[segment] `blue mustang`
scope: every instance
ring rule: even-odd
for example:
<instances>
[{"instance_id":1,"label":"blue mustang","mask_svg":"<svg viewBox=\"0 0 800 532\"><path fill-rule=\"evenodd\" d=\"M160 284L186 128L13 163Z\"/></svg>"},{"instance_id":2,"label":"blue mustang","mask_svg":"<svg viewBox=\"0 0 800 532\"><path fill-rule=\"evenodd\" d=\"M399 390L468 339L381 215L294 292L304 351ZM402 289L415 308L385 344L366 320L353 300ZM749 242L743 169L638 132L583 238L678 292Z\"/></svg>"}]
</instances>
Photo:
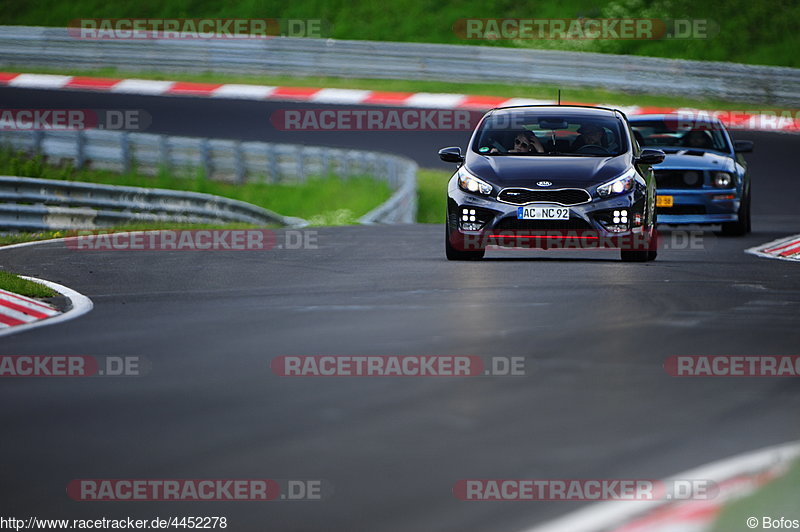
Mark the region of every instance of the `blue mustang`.
<instances>
[{"instance_id":1,"label":"blue mustang","mask_svg":"<svg viewBox=\"0 0 800 532\"><path fill-rule=\"evenodd\" d=\"M630 116L629 120L637 140L642 148L654 148L662 150L667 155L661 164L653 166L657 187L657 208L658 222L662 224L686 224L721 225L723 234L739 236L747 234L751 229L750 207L751 203L750 179L743 153L752 152L753 141L733 141L723 124L717 119L710 116L699 119L676 115L651 115Z\"/></svg>"}]
</instances>

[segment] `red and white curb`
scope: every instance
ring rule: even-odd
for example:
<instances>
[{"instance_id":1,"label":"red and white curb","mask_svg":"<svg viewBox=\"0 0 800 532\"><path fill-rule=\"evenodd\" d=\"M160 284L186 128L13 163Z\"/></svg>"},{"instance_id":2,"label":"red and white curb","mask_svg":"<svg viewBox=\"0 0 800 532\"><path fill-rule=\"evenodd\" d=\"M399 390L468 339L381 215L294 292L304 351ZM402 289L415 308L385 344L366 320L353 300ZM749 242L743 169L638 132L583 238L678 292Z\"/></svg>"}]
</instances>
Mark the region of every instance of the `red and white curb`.
<instances>
[{"instance_id":1,"label":"red and white curb","mask_svg":"<svg viewBox=\"0 0 800 532\"><path fill-rule=\"evenodd\" d=\"M32 329L41 326L63 322L80 316L88 312L93 308L93 304L89 298L69 288L53 282L35 278L20 276L24 279L45 285L67 298L70 302L70 308L64 312L60 312L51 306L39 301L0 289L0 337Z\"/></svg>"},{"instance_id":2,"label":"red and white curb","mask_svg":"<svg viewBox=\"0 0 800 532\"><path fill-rule=\"evenodd\" d=\"M758 256L766 258L794 261L800 261L800 234L780 239L758 246L745 250L745 252Z\"/></svg>"},{"instance_id":3,"label":"red and white curb","mask_svg":"<svg viewBox=\"0 0 800 532\"><path fill-rule=\"evenodd\" d=\"M0 330L12 327L31 323L58 315L60 312L55 308L47 304L37 300L0 289Z\"/></svg>"},{"instance_id":4,"label":"red and white curb","mask_svg":"<svg viewBox=\"0 0 800 532\"><path fill-rule=\"evenodd\" d=\"M719 461L682 473L664 481L666 484L676 480L711 480L719 486L719 493L714 499L677 501L611 501L595 504L523 532L705 532L710 530L722 509L726 504L750 494L771 480L785 474L793 462L800 457L800 442L792 442L755 451Z\"/></svg>"},{"instance_id":5,"label":"red and white curb","mask_svg":"<svg viewBox=\"0 0 800 532\"><path fill-rule=\"evenodd\" d=\"M0 72L0 85L23 88L40 89L65 89L99 91L125 94L205 97L235 99L292 101L325 104L390 106L419 108L483 110L499 107L522 105L553 104L557 102L551 100L440 93L391 92L351 89L252 85L246 84L228 84L92 77L4 72ZM800 120L786 116L777 116L741 111L722 111L719 118L727 126L738 129L770 131L775 132L800 132ZM629 115L656 113L687 113L691 116L715 112L688 108L624 106L570 102L564 102L581 105L599 105L617 108Z\"/></svg>"}]
</instances>

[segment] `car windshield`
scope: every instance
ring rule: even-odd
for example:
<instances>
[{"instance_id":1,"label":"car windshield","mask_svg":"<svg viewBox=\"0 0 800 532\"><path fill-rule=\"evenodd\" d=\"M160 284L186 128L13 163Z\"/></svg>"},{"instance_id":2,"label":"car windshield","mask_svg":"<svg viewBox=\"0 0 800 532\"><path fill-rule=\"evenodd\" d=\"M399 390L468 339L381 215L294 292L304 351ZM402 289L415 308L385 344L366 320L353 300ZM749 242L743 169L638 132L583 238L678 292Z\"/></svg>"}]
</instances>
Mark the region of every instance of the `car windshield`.
<instances>
[{"instance_id":1,"label":"car windshield","mask_svg":"<svg viewBox=\"0 0 800 532\"><path fill-rule=\"evenodd\" d=\"M720 125L712 122L685 121L670 118L661 120L632 121L631 125L635 135L641 147L666 149L713 150L723 152L729 151L727 142Z\"/></svg>"},{"instance_id":2,"label":"car windshield","mask_svg":"<svg viewBox=\"0 0 800 532\"><path fill-rule=\"evenodd\" d=\"M572 115L556 116L534 112L518 113L509 113L499 112L488 117L481 126L472 149L479 154L489 156L569 156L604 157L620 155L626 151L620 128L620 121L612 117L605 117Z\"/></svg>"}]
</instances>

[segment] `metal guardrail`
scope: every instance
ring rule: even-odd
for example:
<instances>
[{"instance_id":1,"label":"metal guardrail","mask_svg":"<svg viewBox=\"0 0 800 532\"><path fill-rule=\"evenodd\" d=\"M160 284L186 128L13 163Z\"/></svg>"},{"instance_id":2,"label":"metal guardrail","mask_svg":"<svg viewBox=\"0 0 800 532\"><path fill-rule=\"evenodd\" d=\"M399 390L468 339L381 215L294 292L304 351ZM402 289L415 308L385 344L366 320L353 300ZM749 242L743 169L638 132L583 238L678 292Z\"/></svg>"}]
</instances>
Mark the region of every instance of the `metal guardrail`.
<instances>
[{"instance_id":1,"label":"metal guardrail","mask_svg":"<svg viewBox=\"0 0 800 532\"><path fill-rule=\"evenodd\" d=\"M217 196L192 192L132 187L9 176L0 176L0 229L14 231L31 231L77 229L101 229L128 222L234 223L238 222L259 225L272 225L277 224L296 227L307 224L303 219L286 217L248 203Z\"/></svg>"},{"instance_id":2,"label":"metal guardrail","mask_svg":"<svg viewBox=\"0 0 800 532\"><path fill-rule=\"evenodd\" d=\"M244 75L271 74L456 81L523 83L527 84L544 83L562 86L585 86L633 92L719 98L776 105L795 105L800 98L800 69L593 53L479 46L289 38L276 38L264 40L81 40L70 36L65 28L0 26L0 66L69 67L79 69L113 67L128 71L170 71L226 73Z\"/></svg>"},{"instance_id":3,"label":"metal guardrail","mask_svg":"<svg viewBox=\"0 0 800 532\"><path fill-rule=\"evenodd\" d=\"M370 176L387 182L393 193L389 200L363 217L361 223L413 223L416 215L416 163L403 157L376 152L296 145L237 141L96 130L62 131L0 131L0 144L23 152L43 154L49 161L71 160L75 166L126 172L135 169L138 174L155 175L164 170L195 178L200 171L204 178L235 184L248 182L271 183L299 183L313 176L336 175L345 178L358 175ZM15 221L25 221L28 212L33 218L45 216L55 219L55 207L48 207L44 210L26 207L17 213L24 218L8 218L10 210L9 203L15 201L14 194L0 194L0 218L0 227L14 227ZM221 203L203 211L204 220L200 220L201 211L190 211L195 221L247 221L243 211L227 208L226 215L237 213L238 218L220 218ZM177 215L178 211L158 209L148 211L144 203L134 209L132 204L116 212L141 212L142 217L124 219L146 221L146 212ZM114 196L143 198L136 188L122 192L105 192L104 201L113 207ZM263 223L276 223L275 216L284 220L279 222L296 226L299 220L274 215L263 217L265 211L261 209ZM104 224L123 219L105 209L97 220ZM48 201L69 197L49 189ZM73 183L86 192L96 185ZM92 203L86 206L106 208L106 204ZM194 194L171 192L164 196L175 198L175 194ZM41 204L40 198L31 198L30 203Z\"/></svg>"}]
</instances>

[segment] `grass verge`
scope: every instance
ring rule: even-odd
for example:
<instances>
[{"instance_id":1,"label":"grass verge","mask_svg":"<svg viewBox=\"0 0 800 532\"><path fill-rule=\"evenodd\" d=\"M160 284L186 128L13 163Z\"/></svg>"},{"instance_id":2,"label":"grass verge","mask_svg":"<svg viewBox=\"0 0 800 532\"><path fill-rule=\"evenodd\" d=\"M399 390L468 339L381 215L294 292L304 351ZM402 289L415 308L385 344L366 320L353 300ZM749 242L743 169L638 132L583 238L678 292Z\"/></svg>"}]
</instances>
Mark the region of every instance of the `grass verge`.
<instances>
[{"instance_id":1,"label":"grass verge","mask_svg":"<svg viewBox=\"0 0 800 532\"><path fill-rule=\"evenodd\" d=\"M453 173L447 171L428 169L419 169L418 174L418 210L417 221L420 223L445 223L447 201L446 196L447 184Z\"/></svg>"},{"instance_id":2,"label":"grass verge","mask_svg":"<svg viewBox=\"0 0 800 532\"><path fill-rule=\"evenodd\" d=\"M94 17L191 18L266 18L320 21L321 31L309 31L309 35L345 39L470 44L510 47L546 48L652 56L794 66L800 66L800 56L795 52L800 46L796 22L800 17L800 4L792 0L701 2L693 0L563 0L556 2L523 3L506 0L464 0L457 2L423 2L412 0L397 0L393 2L376 2L365 0L307 0L300 2L283 2L276 0L231 0L224 3L212 0L143 0L134 4L110 3L104 0L39 0L4 0L4 24L66 26L70 20ZM706 30L681 38L634 38L573 38L515 39L502 34L491 39L473 40L454 30L457 20L466 18L577 19L645 19L699 21Z\"/></svg>"},{"instance_id":3,"label":"grass verge","mask_svg":"<svg viewBox=\"0 0 800 532\"><path fill-rule=\"evenodd\" d=\"M757 527L749 527L758 529L775 528L783 528L778 526L772 527L766 526L762 527L764 517L768 517L774 520L784 517L790 520L800 520L800 513L798 513L798 502L800 498L800 462L796 462L786 474L770 483L751 495L725 506L713 527L711 532L727 532L735 530L748 530L747 523L748 518L755 517L758 521Z\"/></svg>"},{"instance_id":4,"label":"grass verge","mask_svg":"<svg viewBox=\"0 0 800 532\"><path fill-rule=\"evenodd\" d=\"M524 98L556 100L558 88L562 88L562 101L593 104L630 105L662 107L691 107L703 109L736 110L764 109L763 105L715 99L697 99L672 96L617 92L591 88L561 87L546 84L526 85L495 83L474 83L323 77L302 77L258 75L246 76L209 73L151 72L127 71L110 68L91 70L42 68L18 65L1 67L16 72L118 78L136 78L140 79L218 83L255 84L259 85L336 88L407 92L453 93L511 98L517 97Z\"/></svg>"},{"instance_id":5,"label":"grass verge","mask_svg":"<svg viewBox=\"0 0 800 532\"><path fill-rule=\"evenodd\" d=\"M96 232L109 233L136 231L175 230L198 230L205 229L210 230L214 229L225 230L260 228L264 227L248 224L196 224L163 222L161 223L139 223L123 224L100 230L93 230L92 233ZM53 239L75 237L88 232L83 230L65 230L61 231L23 232L0 234L0 247L20 243Z\"/></svg>"},{"instance_id":6,"label":"grass verge","mask_svg":"<svg viewBox=\"0 0 800 532\"><path fill-rule=\"evenodd\" d=\"M42 298L53 297L59 294L45 285L24 279L10 272L0 270L0 289L6 290L24 296Z\"/></svg>"},{"instance_id":7,"label":"grass verge","mask_svg":"<svg viewBox=\"0 0 800 532\"><path fill-rule=\"evenodd\" d=\"M247 202L287 216L306 218L314 225L344 225L357 223L358 218L391 197L391 190L387 184L367 176L344 178L333 176L311 178L302 183L264 183L250 182L239 185L208 180L201 173L191 177L177 176L168 172L162 172L155 176L136 174L117 174L110 171L86 169L77 170L69 164L59 165L48 164L41 156L32 156L3 147L0 151L0 175L7 175L88 182L115 185L184 190L217 195Z\"/></svg>"}]
</instances>

